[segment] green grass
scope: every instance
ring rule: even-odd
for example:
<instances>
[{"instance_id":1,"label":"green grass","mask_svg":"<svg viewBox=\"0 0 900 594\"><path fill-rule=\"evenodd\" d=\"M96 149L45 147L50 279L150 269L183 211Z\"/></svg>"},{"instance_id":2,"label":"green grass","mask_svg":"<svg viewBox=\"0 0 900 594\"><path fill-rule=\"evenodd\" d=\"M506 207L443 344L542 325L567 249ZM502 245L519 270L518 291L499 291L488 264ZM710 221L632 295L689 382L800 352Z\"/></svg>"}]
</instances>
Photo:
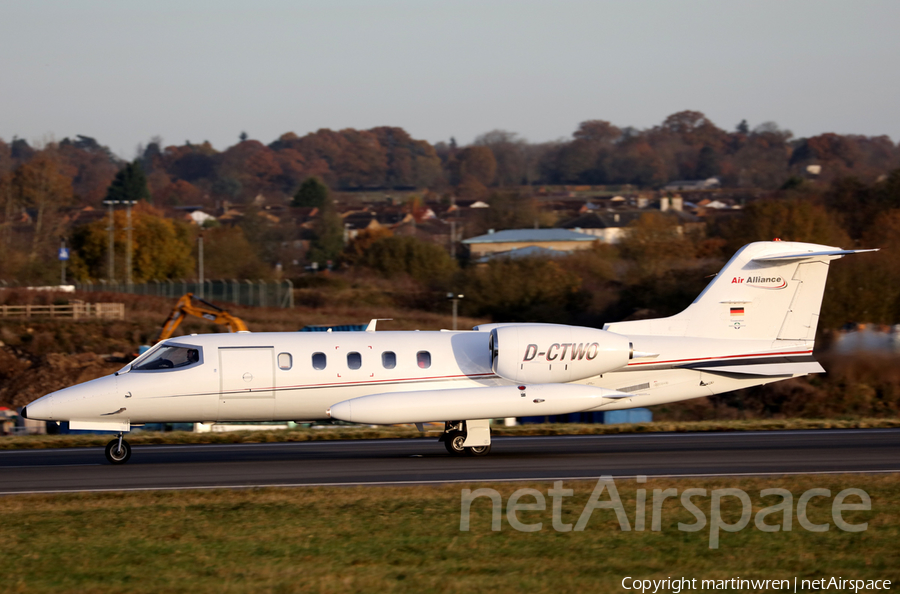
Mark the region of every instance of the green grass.
<instances>
[{"instance_id":1,"label":"green grass","mask_svg":"<svg viewBox=\"0 0 900 594\"><path fill-rule=\"evenodd\" d=\"M842 532L832 524L828 532L814 533L800 528L794 511L792 532L763 533L751 526L737 533L722 533L719 550L708 548L708 530L690 533L677 530L677 523L695 521L676 499L669 499L663 508L662 531L649 531L651 505L647 505L647 530L622 532L611 510L596 510L583 532L556 532L551 526L550 497L545 511L519 512L522 522L544 522L544 530L528 533L512 530L504 515L501 532L491 532L489 500L482 498L472 505L471 531L459 531L461 489L489 486L501 492L504 504L515 489L533 487L546 495L550 483L449 485L426 487L256 489L232 491L6 496L0 509L0 570L4 592L189 592L193 593L284 592L599 592L620 591L623 577L648 578L686 577L699 579L825 577L900 580L900 475L831 475L827 476L656 480L641 485L629 480L617 481L618 492L633 527L636 489L741 488L749 494L755 511L779 499L759 497L760 489L778 487L791 490L795 503L803 491L819 486L835 493L849 487L861 488L871 496L872 510L844 512L847 522L869 522L866 532ZM576 522L593 487L593 482L566 482L576 495L564 500L563 522ZM807 515L814 523L831 522L831 499L815 498ZM722 504L724 519L735 522L740 506L733 498ZM709 518L708 499L694 498Z\"/></svg>"},{"instance_id":2,"label":"green grass","mask_svg":"<svg viewBox=\"0 0 900 594\"><path fill-rule=\"evenodd\" d=\"M607 425L566 423L531 424L508 427L498 424L492 426L492 436L583 435L633 433L734 431L875 428L900 428L900 419L888 418L859 419L808 419L740 420L674 422L665 421L645 423ZM197 433L187 432L136 432L128 435L129 442L134 445L161 444L210 444L261 443L393 438L422 438L423 434L410 425L377 427L340 425L318 427L272 430ZM110 440L110 435L29 435L0 437L0 449L36 449L103 446ZM429 438L436 438L439 434L438 425L431 425L425 434Z\"/></svg>"}]
</instances>

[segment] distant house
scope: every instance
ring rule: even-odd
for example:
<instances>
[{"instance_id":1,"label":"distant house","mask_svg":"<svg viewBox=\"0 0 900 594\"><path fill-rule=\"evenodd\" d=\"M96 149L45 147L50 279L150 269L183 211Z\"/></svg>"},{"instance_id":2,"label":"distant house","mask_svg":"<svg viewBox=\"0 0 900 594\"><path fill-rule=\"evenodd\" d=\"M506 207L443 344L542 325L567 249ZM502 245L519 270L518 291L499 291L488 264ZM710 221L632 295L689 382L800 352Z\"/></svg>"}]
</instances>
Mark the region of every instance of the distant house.
<instances>
[{"instance_id":1,"label":"distant house","mask_svg":"<svg viewBox=\"0 0 900 594\"><path fill-rule=\"evenodd\" d=\"M484 201L478 200L464 200L456 199L450 207L449 206L448 212L456 211L461 209L474 208L476 209L481 208L490 208L489 204L485 203Z\"/></svg>"},{"instance_id":2,"label":"distant house","mask_svg":"<svg viewBox=\"0 0 900 594\"><path fill-rule=\"evenodd\" d=\"M628 233L627 228L629 224L636 220L647 211L634 210L626 211L596 211L585 214L565 222L560 227L593 236L603 242L613 244L618 243Z\"/></svg>"},{"instance_id":3,"label":"distant house","mask_svg":"<svg viewBox=\"0 0 900 594\"><path fill-rule=\"evenodd\" d=\"M385 227L377 219L375 213L366 211L360 212L352 212L343 216L343 222L346 236L344 241L348 241L356 238L360 231L366 230L371 231L377 230Z\"/></svg>"},{"instance_id":4,"label":"distant house","mask_svg":"<svg viewBox=\"0 0 900 594\"><path fill-rule=\"evenodd\" d=\"M655 211L648 209L630 209L628 210L612 210L591 212L565 222L559 227L594 236L605 243L615 244L620 242L630 231L630 225L636 221L643 215ZM660 202L660 211L668 217L675 217L678 222L678 232L682 233L703 225L698 217L682 210L682 203L681 198L672 198L676 205L672 208L668 198L662 198Z\"/></svg>"},{"instance_id":5,"label":"distant house","mask_svg":"<svg viewBox=\"0 0 900 594\"><path fill-rule=\"evenodd\" d=\"M209 221L216 221L216 217L213 216L206 213L201 210L195 210L192 212L185 216L194 223L200 226L202 226Z\"/></svg>"},{"instance_id":6,"label":"distant house","mask_svg":"<svg viewBox=\"0 0 900 594\"><path fill-rule=\"evenodd\" d=\"M477 259L524 248L533 247L545 248L566 253L578 250L589 249L597 237L565 229L556 228L554 229L526 229L504 230L466 239L461 242L469 247L472 257Z\"/></svg>"}]
</instances>

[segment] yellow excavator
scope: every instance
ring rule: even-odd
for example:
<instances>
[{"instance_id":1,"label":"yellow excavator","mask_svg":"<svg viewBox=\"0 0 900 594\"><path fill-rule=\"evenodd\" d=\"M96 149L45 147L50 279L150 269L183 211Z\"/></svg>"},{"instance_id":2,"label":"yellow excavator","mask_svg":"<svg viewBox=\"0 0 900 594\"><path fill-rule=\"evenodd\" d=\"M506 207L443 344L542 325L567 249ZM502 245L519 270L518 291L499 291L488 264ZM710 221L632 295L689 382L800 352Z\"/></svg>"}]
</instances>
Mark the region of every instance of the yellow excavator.
<instances>
[{"instance_id":1,"label":"yellow excavator","mask_svg":"<svg viewBox=\"0 0 900 594\"><path fill-rule=\"evenodd\" d=\"M174 332L182 322L186 316L192 316L202 318L221 325L228 325L230 332L248 331L246 324L239 318L231 314L225 310L202 299L194 297L192 293L186 293L178 301L164 323L154 344L171 337Z\"/></svg>"}]
</instances>

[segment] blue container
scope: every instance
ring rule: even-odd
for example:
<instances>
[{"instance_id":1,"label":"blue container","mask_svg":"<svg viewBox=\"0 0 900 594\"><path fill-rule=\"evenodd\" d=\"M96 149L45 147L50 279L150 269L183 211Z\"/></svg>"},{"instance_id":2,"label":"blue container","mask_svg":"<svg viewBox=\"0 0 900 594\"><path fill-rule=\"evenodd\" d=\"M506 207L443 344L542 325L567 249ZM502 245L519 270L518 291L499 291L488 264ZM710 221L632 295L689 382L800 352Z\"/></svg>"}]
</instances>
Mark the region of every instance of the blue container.
<instances>
[{"instance_id":1,"label":"blue container","mask_svg":"<svg viewBox=\"0 0 900 594\"><path fill-rule=\"evenodd\" d=\"M652 412L646 408L636 408L632 409L609 411L603 412L603 424L609 424L632 423L641 423L652 422Z\"/></svg>"}]
</instances>

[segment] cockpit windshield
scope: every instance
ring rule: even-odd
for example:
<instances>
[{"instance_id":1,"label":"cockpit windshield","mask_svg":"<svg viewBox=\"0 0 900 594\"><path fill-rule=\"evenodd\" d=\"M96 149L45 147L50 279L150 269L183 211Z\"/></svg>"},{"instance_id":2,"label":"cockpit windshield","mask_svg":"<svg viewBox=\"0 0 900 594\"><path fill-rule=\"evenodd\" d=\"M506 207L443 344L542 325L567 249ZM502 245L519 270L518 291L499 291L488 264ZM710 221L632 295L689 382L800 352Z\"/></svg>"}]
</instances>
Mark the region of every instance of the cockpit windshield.
<instances>
[{"instance_id":1,"label":"cockpit windshield","mask_svg":"<svg viewBox=\"0 0 900 594\"><path fill-rule=\"evenodd\" d=\"M132 369L136 371L146 371L168 369L181 368L193 365L200 362L201 351L199 347L169 345L160 348L156 350Z\"/></svg>"}]
</instances>

